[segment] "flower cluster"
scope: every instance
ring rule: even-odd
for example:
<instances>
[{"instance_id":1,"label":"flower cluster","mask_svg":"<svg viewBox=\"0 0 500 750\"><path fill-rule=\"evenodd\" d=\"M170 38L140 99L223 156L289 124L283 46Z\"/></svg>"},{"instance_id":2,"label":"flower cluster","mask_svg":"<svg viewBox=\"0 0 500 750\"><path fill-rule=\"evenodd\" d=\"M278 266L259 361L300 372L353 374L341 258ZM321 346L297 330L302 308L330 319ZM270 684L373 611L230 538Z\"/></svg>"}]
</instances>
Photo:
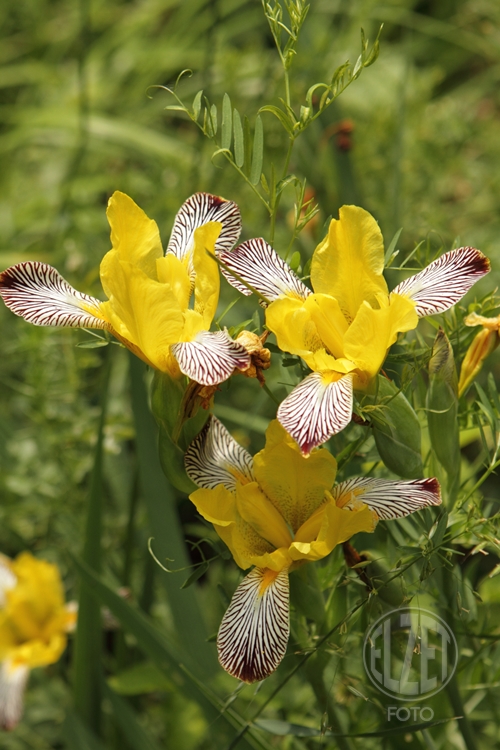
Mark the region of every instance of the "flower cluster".
<instances>
[{"instance_id":1,"label":"flower cluster","mask_svg":"<svg viewBox=\"0 0 500 750\"><path fill-rule=\"evenodd\" d=\"M213 526L241 569L253 568L238 587L219 629L218 648L221 665L231 674L246 682L260 681L275 670L286 652L289 633L289 573L303 564L323 558L356 533L373 531L378 521L398 518L441 502L439 481L420 475L408 482L356 476L335 484L337 462L323 444L351 422L354 397L374 393L377 378L389 350L401 334L415 329L420 318L449 310L489 269L489 260L475 248L464 247L448 252L389 292L384 276L384 243L378 224L365 209L344 205L312 257L309 288L262 238L248 240L234 249L241 230L240 211L234 203L202 192L189 197L177 214L165 253L162 248L158 228L128 196L115 192L108 205L112 247L101 263L100 274L106 302L75 291L53 267L35 261L18 264L0 274L0 294L10 309L33 324L105 329L157 372L152 402L167 455L163 467L174 467L177 454L183 456L181 486L199 486L190 496L199 513ZM217 385L239 372L264 381L262 372L270 366L270 353L262 346L269 331L275 335L279 350L300 357L310 371L282 402L267 430L265 448L252 458L215 417L204 414L195 431L181 432L200 406L209 410ZM210 331L219 298L219 264L228 282L245 295L257 293L266 310L266 334L261 337L245 331L234 341L225 330ZM498 344L498 321L474 318L466 324L484 326L462 367L461 390L466 388L489 351ZM24 663L12 651L4 650L4 664L26 669L42 662L32 647ZM57 594L58 645L52 647L50 659L55 660L64 646L61 593ZM402 395L391 396L404 419L412 411Z\"/></svg>"}]
</instances>

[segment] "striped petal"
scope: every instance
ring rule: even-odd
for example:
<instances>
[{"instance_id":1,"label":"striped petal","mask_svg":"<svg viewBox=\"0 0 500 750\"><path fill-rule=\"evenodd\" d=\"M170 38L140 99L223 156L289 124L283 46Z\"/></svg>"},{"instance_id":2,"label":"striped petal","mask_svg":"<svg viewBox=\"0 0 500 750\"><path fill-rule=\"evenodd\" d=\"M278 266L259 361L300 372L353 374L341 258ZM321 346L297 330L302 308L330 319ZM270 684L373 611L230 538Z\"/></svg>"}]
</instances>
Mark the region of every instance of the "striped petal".
<instances>
[{"instance_id":1,"label":"striped petal","mask_svg":"<svg viewBox=\"0 0 500 750\"><path fill-rule=\"evenodd\" d=\"M29 261L12 266L0 274L0 295L7 306L16 314L34 325L43 326L74 327L109 329L109 324L98 318L100 301L97 299L77 291L60 275L56 269L44 263Z\"/></svg>"},{"instance_id":2,"label":"striped petal","mask_svg":"<svg viewBox=\"0 0 500 750\"><path fill-rule=\"evenodd\" d=\"M166 253L172 253L181 260L194 248L194 231L208 222L219 222L223 225L215 246L216 251L221 250L229 251L237 241L241 232L241 218L239 208L234 202L206 193L199 192L193 195L184 202L176 216Z\"/></svg>"},{"instance_id":3,"label":"striped petal","mask_svg":"<svg viewBox=\"0 0 500 750\"><path fill-rule=\"evenodd\" d=\"M275 671L285 654L289 636L289 591L288 570L277 573L268 569L254 568L243 580L238 587L224 616L218 633L217 644L220 664L228 673L244 682L251 683L262 680Z\"/></svg>"},{"instance_id":4,"label":"striped petal","mask_svg":"<svg viewBox=\"0 0 500 750\"><path fill-rule=\"evenodd\" d=\"M246 370L250 365L250 356L244 347L229 336L225 330L215 332L200 332L193 341L172 345L172 352L178 363L181 371L191 379L202 385L216 385L228 379L235 369Z\"/></svg>"},{"instance_id":5,"label":"striped petal","mask_svg":"<svg viewBox=\"0 0 500 750\"><path fill-rule=\"evenodd\" d=\"M298 444L303 454L307 457L313 449L326 441L333 435L344 429L351 420L352 416L353 384L351 374L331 383L320 373L312 373L299 384L280 405L277 414L278 419L282 425Z\"/></svg>"},{"instance_id":6,"label":"striped petal","mask_svg":"<svg viewBox=\"0 0 500 750\"><path fill-rule=\"evenodd\" d=\"M335 500L338 507L352 509L361 502L366 505L382 519L390 519L399 518L431 505L437 505L441 504L440 484L436 478L429 478L410 481L391 481L380 479L355 477L347 480L335 486L331 493Z\"/></svg>"},{"instance_id":7,"label":"striped petal","mask_svg":"<svg viewBox=\"0 0 500 750\"><path fill-rule=\"evenodd\" d=\"M490 261L478 250L471 247L463 247L444 254L419 273L405 280L394 289L393 293L409 298L416 303L416 312L421 317L443 312L461 300L471 287L490 270Z\"/></svg>"},{"instance_id":8,"label":"striped petal","mask_svg":"<svg viewBox=\"0 0 500 750\"><path fill-rule=\"evenodd\" d=\"M4 607L6 603L6 592L12 589L16 584L17 578L12 569L11 560L6 556L0 553L0 609Z\"/></svg>"},{"instance_id":9,"label":"striped petal","mask_svg":"<svg viewBox=\"0 0 500 750\"><path fill-rule=\"evenodd\" d=\"M19 666L15 666L7 659L0 664L0 727L7 730L13 730L21 718L24 705L24 693L29 674L29 668L23 665Z\"/></svg>"},{"instance_id":10,"label":"striped petal","mask_svg":"<svg viewBox=\"0 0 500 750\"><path fill-rule=\"evenodd\" d=\"M217 255L224 264L236 273L270 302L284 296L290 296L294 298L305 299L311 292L296 275L270 245L261 238L249 240L241 244L231 252L222 252ZM245 295L251 295L251 291L222 267L221 270L226 279L232 286Z\"/></svg>"},{"instance_id":11,"label":"striped petal","mask_svg":"<svg viewBox=\"0 0 500 750\"><path fill-rule=\"evenodd\" d=\"M235 441L228 431L218 419L212 415L196 438L191 443L185 454L185 463L186 471L191 480L201 488L212 489L221 484L230 491L235 491L237 481L243 484L255 481L253 474L253 457Z\"/></svg>"}]
</instances>

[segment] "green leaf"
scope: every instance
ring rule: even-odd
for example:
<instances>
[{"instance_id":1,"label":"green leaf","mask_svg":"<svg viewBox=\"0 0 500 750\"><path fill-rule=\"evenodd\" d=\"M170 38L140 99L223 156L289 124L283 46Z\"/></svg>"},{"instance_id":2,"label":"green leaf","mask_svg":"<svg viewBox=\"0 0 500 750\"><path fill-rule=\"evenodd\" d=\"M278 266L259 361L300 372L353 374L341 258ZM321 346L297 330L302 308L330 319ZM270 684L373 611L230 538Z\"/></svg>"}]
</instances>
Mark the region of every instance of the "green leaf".
<instances>
[{"instance_id":1,"label":"green leaf","mask_svg":"<svg viewBox=\"0 0 500 750\"><path fill-rule=\"evenodd\" d=\"M73 674L74 694L74 703L76 711L94 733L98 733L100 724L101 706L100 688L101 652L101 619L99 606L88 590L82 587L79 598L79 606L74 648L74 670ZM101 410L89 490L89 501L84 536L83 559L94 571L99 571L101 564L102 515L103 509L102 475L104 428L107 410L112 347L107 351L102 375L101 398Z\"/></svg>"},{"instance_id":2,"label":"green leaf","mask_svg":"<svg viewBox=\"0 0 500 750\"><path fill-rule=\"evenodd\" d=\"M145 365L130 353L129 357L131 378L132 409L135 423L140 485L147 509L149 520L150 533L154 538L153 549L160 562L168 558L174 559L173 568L184 568L191 565L175 503L175 495L160 467L157 441L158 431L149 407L144 380ZM177 635L186 652L186 664L204 675L213 674L218 667L213 649L206 644L207 631L195 586L185 591L180 590L181 581L177 575L160 572L160 578L166 592Z\"/></svg>"},{"instance_id":3,"label":"green leaf","mask_svg":"<svg viewBox=\"0 0 500 750\"><path fill-rule=\"evenodd\" d=\"M197 121L199 117L201 109L201 101L203 93L203 90L200 90L196 95L193 101L192 107L193 109L193 117L195 121Z\"/></svg>"},{"instance_id":4,"label":"green leaf","mask_svg":"<svg viewBox=\"0 0 500 750\"><path fill-rule=\"evenodd\" d=\"M263 162L263 147L264 143L263 136L263 126L261 117L258 115L256 119L254 135L252 161L250 175L250 181L253 185L257 185L259 183L261 175Z\"/></svg>"},{"instance_id":5,"label":"green leaf","mask_svg":"<svg viewBox=\"0 0 500 750\"><path fill-rule=\"evenodd\" d=\"M265 112L269 112L275 116L280 122L286 131L289 135L293 135L294 129L294 123L291 119L289 115L282 110L277 107L273 105L265 105L259 109L258 114Z\"/></svg>"},{"instance_id":6,"label":"green leaf","mask_svg":"<svg viewBox=\"0 0 500 750\"><path fill-rule=\"evenodd\" d=\"M404 227L400 227L396 232L389 245L385 254L384 261L384 265L386 268L394 254L396 247L398 241Z\"/></svg>"},{"instance_id":7,"label":"green leaf","mask_svg":"<svg viewBox=\"0 0 500 750\"><path fill-rule=\"evenodd\" d=\"M289 263L290 268L295 272L297 272L300 266L301 260L301 255L299 251L295 251L292 255L292 256Z\"/></svg>"},{"instance_id":8,"label":"green leaf","mask_svg":"<svg viewBox=\"0 0 500 750\"><path fill-rule=\"evenodd\" d=\"M423 477L423 468L421 454L421 432L419 420L414 410L407 400L403 393L399 391L393 383L383 376L379 375L377 380L378 390L376 402L382 408L373 410L370 415L373 422L373 428L376 445L380 456L385 465L392 471L398 475L409 479Z\"/></svg>"},{"instance_id":9,"label":"green leaf","mask_svg":"<svg viewBox=\"0 0 500 750\"><path fill-rule=\"evenodd\" d=\"M78 343L75 345L79 348L88 349L92 349L101 348L106 346L110 343L106 340L99 340L97 341Z\"/></svg>"},{"instance_id":10,"label":"green leaf","mask_svg":"<svg viewBox=\"0 0 500 750\"><path fill-rule=\"evenodd\" d=\"M229 96L226 92L223 97L222 110L221 139L221 145L222 149L230 149L232 138L232 114L231 101Z\"/></svg>"},{"instance_id":11,"label":"green leaf","mask_svg":"<svg viewBox=\"0 0 500 750\"><path fill-rule=\"evenodd\" d=\"M180 589L185 589L189 587L194 583L207 572L209 566L207 562L204 562L196 567L192 574L185 580Z\"/></svg>"},{"instance_id":12,"label":"green leaf","mask_svg":"<svg viewBox=\"0 0 500 750\"><path fill-rule=\"evenodd\" d=\"M217 108L215 104L212 104L211 108L210 109L210 115L212 131L214 136L216 135L218 128L218 117Z\"/></svg>"},{"instance_id":13,"label":"green leaf","mask_svg":"<svg viewBox=\"0 0 500 750\"><path fill-rule=\"evenodd\" d=\"M127 744L131 750L160 750L160 746L156 742L146 730L141 725L138 720L137 715L130 702L116 694L109 686L103 678L102 681L102 688L103 694L109 701L116 720L116 724L120 731L126 739Z\"/></svg>"},{"instance_id":14,"label":"green leaf","mask_svg":"<svg viewBox=\"0 0 500 750\"><path fill-rule=\"evenodd\" d=\"M171 691L174 687L172 681L168 679L154 663L149 661L143 661L108 678L108 683L115 692L121 695L138 695L145 694L157 691Z\"/></svg>"},{"instance_id":15,"label":"green leaf","mask_svg":"<svg viewBox=\"0 0 500 750\"><path fill-rule=\"evenodd\" d=\"M239 168L243 167L244 161L244 137L240 114L235 108L233 111L233 121L234 143L234 149L235 163Z\"/></svg>"},{"instance_id":16,"label":"green leaf","mask_svg":"<svg viewBox=\"0 0 500 750\"><path fill-rule=\"evenodd\" d=\"M83 723L78 715L68 708L62 729L62 733L66 743L66 746L72 750L107 750L101 742L95 734Z\"/></svg>"}]
</instances>

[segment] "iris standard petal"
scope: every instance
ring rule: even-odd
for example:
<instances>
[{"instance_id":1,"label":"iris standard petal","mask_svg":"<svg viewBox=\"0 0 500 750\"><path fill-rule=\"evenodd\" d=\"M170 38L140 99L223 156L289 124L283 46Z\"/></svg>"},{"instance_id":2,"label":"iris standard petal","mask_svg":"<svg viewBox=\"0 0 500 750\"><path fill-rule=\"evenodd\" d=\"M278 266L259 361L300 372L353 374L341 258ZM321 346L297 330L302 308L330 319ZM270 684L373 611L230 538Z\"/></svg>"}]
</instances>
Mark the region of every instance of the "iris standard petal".
<instances>
[{"instance_id":1,"label":"iris standard petal","mask_svg":"<svg viewBox=\"0 0 500 750\"><path fill-rule=\"evenodd\" d=\"M288 572L284 570L277 574L273 571L256 568L245 577L236 590L221 623L217 639L218 654L221 665L228 673L240 680L250 683L262 680L275 671L285 654L289 636L289 591Z\"/></svg>"},{"instance_id":2,"label":"iris standard petal","mask_svg":"<svg viewBox=\"0 0 500 750\"><path fill-rule=\"evenodd\" d=\"M315 292L327 294L337 299L343 312L349 321L353 320L359 307L364 300L371 302L375 300L377 294L388 294L387 286L383 276L384 262L384 248L382 235L376 220L364 209L354 206L342 206L339 211L339 220L331 220L328 235L316 249L313 256L311 268L311 282Z\"/></svg>"},{"instance_id":3,"label":"iris standard petal","mask_svg":"<svg viewBox=\"0 0 500 750\"><path fill-rule=\"evenodd\" d=\"M386 357L388 348L396 341L398 332L411 330L417 326L418 320L414 305L411 301L397 295L391 294L389 304L374 310L366 301L360 307L354 320L345 335L344 344L345 356L354 362L359 370L367 376L365 382L360 378L356 378L355 388L364 388L371 379L377 375Z\"/></svg>"},{"instance_id":4,"label":"iris standard petal","mask_svg":"<svg viewBox=\"0 0 500 750\"><path fill-rule=\"evenodd\" d=\"M407 297L415 301L417 314L421 317L443 312L456 304L479 279L490 271L490 261L478 250L471 247L463 247L444 254L419 273L405 280L394 289L393 293Z\"/></svg>"},{"instance_id":5,"label":"iris standard petal","mask_svg":"<svg viewBox=\"0 0 500 750\"><path fill-rule=\"evenodd\" d=\"M276 336L279 348L284 351L301 356L305 356L309 353L324 348L316 327L309 311L306 307L304 301L288 298L281 298L272 303L266 310L266 325Z\"/></svg>"},{"instance_id":6,"label":"iris standard petal","mask_svg":"<svg viewBox=\"0 0 500 750\"><path fill-rule=\"evenodd\" d=\"M126 261L138 268L151 278L156 280L156 260L164 255L157 224L147 216L143 210L127 195L118 191L111 196L108 203L107 215L111 230L111 241L113 249L117 252L122 261ZM111 277L102 281L104 290L108 299L116 293L116 287Z\"/></svg>"},{"instance_id":7,"label":"iris standard petal","mask_svg":"<svg viewBox=\"0 0 500 750\"><path fill-rule=\"evenodd\" d=\"M218 265L213 257L217 241L222 229L222 223L212 222L196 230L194 236L193 266L195 275L194 288L195 299L194 304L194 310L201 315L205 329L209 329L216 312L219 297L220 285L220 277Z\"/></svg>"},{"instance_id":8,"label":"iris standard petal","mask_svg":"<svg viewBox=\"0 0 500 750\"><path fill-rule=\"evenodd\" d=\"M333 485L336 474L336 461L326 449L317 451L305 462L297 445L277 421L273 421L268 428L266 435L266 447L254 456L254 475L260 487L285 520L294 533L324 500L324 491Z\"/></svg>"}]
</instances>

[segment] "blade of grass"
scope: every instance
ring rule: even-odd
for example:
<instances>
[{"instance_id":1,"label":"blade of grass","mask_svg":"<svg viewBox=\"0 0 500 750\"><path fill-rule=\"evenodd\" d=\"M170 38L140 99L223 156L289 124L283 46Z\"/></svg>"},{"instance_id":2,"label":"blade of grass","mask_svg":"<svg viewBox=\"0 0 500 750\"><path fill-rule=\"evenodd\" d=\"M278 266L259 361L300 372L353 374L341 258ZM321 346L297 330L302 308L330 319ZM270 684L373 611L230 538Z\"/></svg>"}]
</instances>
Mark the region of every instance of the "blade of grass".
<instances>
[{"instance_id":1,"label":"blade of grass","mask_svg":"<svg viewBox=\"0 0 500 750\"><path fill-rule=\"evenodd\" d=\"M73 681L74 685L74 703L76 711L94 733L99 735L101 704L100 694L101 646L102 637L99 604L83 586L80 592L75 644ZM102 474L103 438L106 416L112 347L108 347L105 354L102 378L102 390L101 411L94 457L94 462L90 482L89 497L82 559L97 572L100 570L101 560L102 514L103 499L102 494Z\"/></svg>"},{"instance_id":2,"label":"blade of grass","mask_svg":"<svg viewBox=\"0 0 500 750\"><path fill-rule=\"evenodd\" d=\"M80 719L77 714L70 710L67 713L63 724L62 731L68 749L75 750L106 750L105 746L99 740L85 725Z\"/></svg>"},{"instance_id":3,"label":"blade of grass","mask_svg":"<svg viewBox=\"0 0 500 750\"><path fill-rule=\"evenodd\" d=\"M160 562L170 559L174 561L169 567L177 569L189 566L190 562L173 498L175 494L162 471L158 455L157 428L149 408L144 380L144 365L134 356L130 354L131 393L136 435L140 485L147 509L151 534L155 538L151 545ZM160 576L167 595L178 638L186 654L186 662L194 672L202 676L214 673L217 668L214 646L207 642L208 634L197 598L196 586L180 591L186 575L179 576L161 571Z\"/></svg>"},{"instance_id":4,"label":"blade of grass","mask_svg":"<svg viewBox=\"0 0 500 750\"><path fill-rule=\"evenodd\" d=\"M138 720L137 715L130 702L121 697L111 689L102 677L101 686L103 696L109 700L116 720L117 725L127 744L131 750L160 750L160 746L156 742L146 730L141 725Z\"/></svg>"}]
</instances>

